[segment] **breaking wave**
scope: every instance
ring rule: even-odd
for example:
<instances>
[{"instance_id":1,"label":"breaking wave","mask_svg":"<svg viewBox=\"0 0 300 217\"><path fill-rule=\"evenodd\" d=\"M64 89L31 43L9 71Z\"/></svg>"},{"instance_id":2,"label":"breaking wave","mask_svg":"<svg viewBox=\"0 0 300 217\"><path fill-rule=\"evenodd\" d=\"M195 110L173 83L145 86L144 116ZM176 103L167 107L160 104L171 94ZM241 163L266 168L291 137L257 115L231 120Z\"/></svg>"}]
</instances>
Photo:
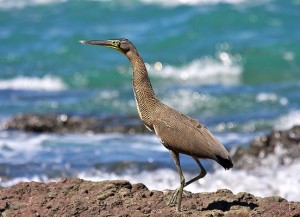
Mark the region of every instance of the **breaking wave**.
<instances>
[{"instance_id":1,"label":"breaking wave","mask_svg":"<svg viewBox=\"0 0 300 217\"><path fill-rule=\"evenodd\" d=\"M58 78L51 76L47 75L41 78L35 77L27 77L21 76L10 79L4 80L0 80L0 90L6 89L23 90L32 90L39 91L37 90L50 91L58 91L66 89L66 85Z\"/></svg>"},{"instance_id":2,"label":"breaking wave","mask_svg":"<svg viewBox=\"0 0 300 217\"><path fill-rule=\"evenodd\" d=\"M208 57L201 59L197 59L186 65L178 67L168 65L164 66L159 61L152 65L146 64L151 74L160 77L174 79L182 81L186 81L203 84L217 84L234 85L240 83L240 77L243 71L242 67L236 62L232 56L224 52L221 56L222 59L218 60Z\"/></svg>"},{"instance_id":3,"label":"breaking wave","mask_svg":"<svg viewBox=\"0 0 300 217\"><path fill-rule=\"evenodd\" d=\"M285 130L289 129L294 126L299 125L300 125L300 110L293 110L295 111L290 111L290 112L278 118L278 119L275 123L275 124L274 128L278 130Z\"/></svg>"},{"instance_id":4,"label":"breaking wave","mask_svg":"<svg viewBox=\"0 0 300 217\"><path fill-rule=\"evenodd\" d=\"M164 0L135 0L133 1L129 1L125 3L125 4L138 2L146 4L155 4L163 6L171 7L183 5L208 5L225 4L238 5L246 3L250 3L245 0L176 0L172 1ZM0 0L0 9L22 8L29 6L42 5L58 3L67 2L71 0ZM89 0L92 1L97 1L102 3L105 2L114 2L111 0ZM120 3L124 3L125 1L124 2L120 2Z\"/></svg>"},{"instance_id":5,"label":"breaking wave","mask_svg":"<svg viewBox=\"0 0 300 217\"><path fill-rule=\"evenodd\" d=\"M222 3L229 4L240 4L246 2L245 0L176 0L172 1L164 0L141 0L142 2L150 4L159 4L164 6L168 6L187 5L213 5Z\"/></svg>"},{"instance_id":6,"label":"breaking wave","mask_svg":"<svg viewBox=\"0 0 300 217\"><path fill-rule=\"evenodd\" d=\"M64 2L68 1L66 0L0 0L0 8L4 9L17 8L23 8L27 6L32 6L37 5L48 4Z\"/></svg>"}]
</instances>

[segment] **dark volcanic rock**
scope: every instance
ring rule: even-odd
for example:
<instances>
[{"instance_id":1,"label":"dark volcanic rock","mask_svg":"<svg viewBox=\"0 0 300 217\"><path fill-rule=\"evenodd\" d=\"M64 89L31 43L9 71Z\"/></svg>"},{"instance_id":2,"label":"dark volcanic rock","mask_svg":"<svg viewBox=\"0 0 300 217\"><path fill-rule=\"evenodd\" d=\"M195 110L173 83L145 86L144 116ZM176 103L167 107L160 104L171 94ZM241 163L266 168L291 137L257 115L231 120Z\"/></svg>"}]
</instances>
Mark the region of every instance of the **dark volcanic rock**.
<instances>
[{"instance_id":1,"label":"dark volcanic rock","mask_svg":"<svg viewBox=\"0 0 300 217\"><path fill-rule=\"evenodd\" d=\"M142 184L132 184L123 180L96 182L85 181L77 178L68 178L60 181L46 184L34 182L24 183L20 183L12 187L0 190L0 216L88 216L173 216L241 216L259 216L270 217L279 216L283 217L288 216L300 216L300 202L291 202L279 197L272 197L260 198L244 192L234 195L230 190L220 190L210 193L200 193L194 194L186 191L182 203L182 213L177 213L175 207L166 206L166 204L172 192L168 190L164 192L158 191L150 191Z\"/></svg>"},{"instance_id":2,"label":"dark volcanic rock","mask_svg":"<svg viewBox=\"0 0 300 217\"><path fill-rule=\"evenodd\" d=\"M263 160L267 158L275 155L280 164L286 164L290 163L295 159L300 157L300 126L295 126L289 130L281 131L272 131L269 135L256 137L252 143L246 148L239 147L233 156L234 166L236 168L252 169L256 168L263 163Z\"/></svg>"},{"instance_id":3,"label":"dark volcanic rock","mask_svg":"<svg viewBox=\"0 0 300 217\"><path fill-rule=\"evenodd\" d=\"M99 119L101 118L87 117L73 116L69 116L65 114L58 115L52 114L47 115L29 114L21 114L15 116L5 124L5 128L9 130L18 130L34 132L42 132L65 133L104 133L108 132L131 133L144 133L149 132L137 117L110 117Z\"/></svg>"}]
</instances>

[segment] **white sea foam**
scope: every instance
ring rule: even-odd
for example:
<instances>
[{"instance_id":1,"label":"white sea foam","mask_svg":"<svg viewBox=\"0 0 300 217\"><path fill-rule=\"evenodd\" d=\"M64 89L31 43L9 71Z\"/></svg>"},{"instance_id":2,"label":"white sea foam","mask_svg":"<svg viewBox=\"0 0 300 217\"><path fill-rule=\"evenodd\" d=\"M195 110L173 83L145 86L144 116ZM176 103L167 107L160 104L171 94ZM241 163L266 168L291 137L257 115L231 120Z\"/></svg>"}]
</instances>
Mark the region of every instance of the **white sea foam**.
<instances>
[{"instance_id":1,"label":"white sea foam","mask_svg":"<svg viewBox=\"0 0 300 217\"><path fill-rule=\"evenodd\" d=\"M27 90L33 90L37 91L41 90L46 91L57 91L66 89L66 85L58 78L51 76L47 75L41 78L35 77L27 77L21 76L10 79L4 80L0 80L0 90L3 89Z\"/></svg>"},{"instance_id":2,"label":"white sea foam","mask_svg":"<svg viewBox=\"0 0 300 217\"><path fill-rule=\"evenodd\" d=\"M291 164L279 167L275 169L265 168L259 168L253 171L233 170L224 171L223 169L218 169L215 171L207 174L205 178L186 187L185 189L194 193L201 192L211 192L226 188L232 191L236 194L240 192L248 192L257 196L266 197L276 195L283 197L290 201L300 201L300 173L294 172L300 170L300 159ZM97 181L120 179L128 180L132 183L144 183L150 190L161 190L170 189L174 190L179 184L178 174L175 170L169 169L159 169L154 171L143 171L138 174L128 174L118 175L114 173L103 172L99 171L95 172L81 172L78 177L86 180ZM8 187L23 181L36 181L43 182L58 181L58 179L49 179L44 176L34 176L32 177L23 177L6 180L0 180L1 186ZM186 180L192 178L197 174L185 174Z\"/></svg>"},{"instance_id":3,"label":"white sea foam","mask_svg":"<svg viewBox=\"0 0 300 217\"><path fill-rule=\"evenodd\" d=\"M29 135L25 133L17 133L5 131L0 131L0 144L1 156L0 161L3 162L9 162L13 161L13 163L24 162L30 161L42 148L40 145L46 140L50 137L49 136L45 134L35 135L36 136ZM20 156L20 153L22 157L17 157Z\"/></svg>"},{"instance_id":4,"label":"white sea foam","mask_svg":"<svg viewBox=\"0 0 300 217\"><path fill-rule=\"evenodd\" d=\"M199 93L195 91L188 89L183 89L179 88L175 91L173 91L169 93L163 98L162 97L163 102L170 106L175 108L185 113L191 113L199 111L201 108L205 107L214 106L215 104L215 97L212 96L208 94Z\"/></svg>"},{"instance_id":5,"label":"white sea foam","mask_svg":"<svg viewBox=\"0 0 300 217\"><path fill-rule=\"evenodd\" d=\"M231 189L234 193L243 192L248 192L257 196L268 196L277 195L285 198L289 200L299 201L300 195L300 173L296 173L295 171L299 171L300 167L300 160L299 160L289 165L280 166L275 169L271 168L259 168L253 171L235 170L224 171L223 169L218 169L212 173L208 173L206 177L198 182L192 184L185 189L192 192L211 192L223 188ZM178 175L176 171L171 169L159 169L154 171L144 171L138 174L132 174L116 175L115 173L99 172L93 173L83 172L79 174L79 177L88 180L96 181L118 179L126 179L133 183L143 182L149 189L156 190L175 189L179 184ZM196 174L185 174L186 180L193 178Z\"/></svg>"},{"instance_id":6,"label":"white sea foam","mask_svg":"<svg viewBox=\"0 0 300 217\"><path fill-rule=\"evenodd\" d=\"M257 102L278 102L282 105L287 105L288 103L288 99L284 97L280 97L274 93L260 92L262 93L257 94L256 99Z\"/></svg>"},{"instance_id":7,"label":"white sea foam","mask_svg":"<svg viewBox=\"0 0 300 217\"><path fill-rule=\"evenodd\" d=\"M26 177L20 177L12 179L8 181L6 180L2 180L1 176L0 179L1 188L2 187L8 187L12 186L21 182L32 182L30 181L38 182L42 182L59 181L57 180L53 180L55 179L50 180L45 176L33 176L28 178Z\"/></svg>"},{"instance_id":8,"label":"white sea foam","mask_svg":"<svg viewBox=\"0 0 300 217\"><path fill-rule=\"evenodd\" d=\"M27 6L39 5L48 4L63 2L65 2L68 0L0 0L0 8L4 9L17 8L23 8Z\"/></svg>"},{"instance_id":9,"label":"white sea foam","mask_svg":"<svg viewBox=\"0 0 300 217\"><path fill-rule=\"evenodd\" d=\"M171 7L183 5L214 5L219 4L244 5L245 3L249 4L249 1L243 0L175 0L171 1L167 0L138 0L141 2L147 4L155 4L164 6L169 7ZM29 6L42 5L49 4L67 2L71 0L0 0L0 9L21 8L23 8ZM92 1L97 1L101 2L110 1L114 1L112 0L89 0ZM253 1L250 3L261 3L261 1ZM264 0L263 3L267 2L269 0Z\"/></svg>"},{"instance_id":10,"label":"white sea foam","mask_svg":"<svg viewBox=\"0 0 300 217\"><path fill-rule=\"evenodd\" d=\"M293 110L295 111L291 111L287 114L283 115L280 117L278 119L275 123L274 128L278 130L286 130L291 128L296 125L300 125L300 110Z\"/></svg>"},{"instance_id":11,"label":"white sea foam","mask_svg":"<svg viewBox=\"0 0 300 217\"><path fill-rule=\"evenodd\" d=\"M210 57L206 57L202 59L195 60L188 64L184 66L180 67L176 67L168 65L164 66L158 62L153 65L147 65L151 74L157 76L165 78L170 78L182 81L187 81L196 83L201 84L217 84L219 83L227 85L232 85L240 83L240 77L243 69L234 59L231 55L225 52L221 52L219 56L219 60L214 59Z\"/></svg>"}]
</instances>

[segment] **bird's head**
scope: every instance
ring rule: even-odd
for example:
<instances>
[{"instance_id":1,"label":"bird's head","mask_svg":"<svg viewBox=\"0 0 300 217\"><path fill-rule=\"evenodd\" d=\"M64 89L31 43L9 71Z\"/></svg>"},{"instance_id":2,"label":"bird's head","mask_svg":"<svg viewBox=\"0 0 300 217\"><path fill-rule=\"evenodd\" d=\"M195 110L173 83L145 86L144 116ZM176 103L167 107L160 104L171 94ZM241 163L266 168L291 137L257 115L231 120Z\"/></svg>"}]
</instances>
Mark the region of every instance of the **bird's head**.
<instances>
[{"instance_id":1,"label":"bird's head","mask_svg":"<svg viewBox=\"0 0 300 217\"><path fill-rule=\"evenodd\" d=\"M112 48L120 52L125 55L131 50L136 48L132 45L132 43L127 39L122 38L118 39L102 40L85 40L79 41L83 44L87 44L103 46Z\"/></svg>"}]
</instances>

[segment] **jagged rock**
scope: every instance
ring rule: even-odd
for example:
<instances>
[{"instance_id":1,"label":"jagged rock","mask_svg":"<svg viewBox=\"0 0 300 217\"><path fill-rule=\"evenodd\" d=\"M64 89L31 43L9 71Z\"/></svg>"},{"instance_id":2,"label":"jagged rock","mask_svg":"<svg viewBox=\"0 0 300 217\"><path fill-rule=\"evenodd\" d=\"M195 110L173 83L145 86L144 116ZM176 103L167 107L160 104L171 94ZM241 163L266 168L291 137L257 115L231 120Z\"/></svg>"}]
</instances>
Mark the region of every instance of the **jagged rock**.
<instances>
[{"instance_id":1,"label":"jagged rock","mask_svg":"<svg viewBox=\"0 0 300 217\"><path fill-rule=\"evenodd\" d=\"M266 159L272 157L276 157L276 162L279 162L281 164L288 164L292 162L295 158L300 158L300 126L295 126L289 130L279 131L273 130L269 135L256 137L250 145L245 148L241 147L237 148L233 156L234 166L235 168L252 169L257 168L258 166L263 164Z\"/></svg>"},{"instance_id":2,"label":"jagged rock","mask_svg":"<svg viewBox=\"0 0 300 217\"><path fill-rule=\"evenodd\" d=\"M280 197L256 197L248 193L242 192L235 195L231 191L224 189L209 193L195 193L185 192L182 204L182 212L176 212L175 207L168 206L167 202L172 192L169 190L163 191L150 191L144 184L132 184L124 180L119 180L96 182L86 181L76 178L67 178L57 182L47 183L30 182L17 184L11 187L0 190L0 216L88 216L173 216L171 217L182 216L259 216L270 217L279 216L283 217L288 216L300 216L300 202L290 202Z\"/></svg>"},{"instance_id":3,"label":"jagged rock","mask_svg":"<svg viewBox=\"0 0 300 217\"><path fill-rule=\"evenodd\" d=\"M53 114L19 114L14 117L5 123L5 128L9 130L18 130L34 132L40 132L63 133L104 133L111 132L128 133L132 134L137 133L147 133L149 132L137 117L113 117L101 118L89 117L71 116L64 114L57 115Z\"/></svg>"}]
</instances>

